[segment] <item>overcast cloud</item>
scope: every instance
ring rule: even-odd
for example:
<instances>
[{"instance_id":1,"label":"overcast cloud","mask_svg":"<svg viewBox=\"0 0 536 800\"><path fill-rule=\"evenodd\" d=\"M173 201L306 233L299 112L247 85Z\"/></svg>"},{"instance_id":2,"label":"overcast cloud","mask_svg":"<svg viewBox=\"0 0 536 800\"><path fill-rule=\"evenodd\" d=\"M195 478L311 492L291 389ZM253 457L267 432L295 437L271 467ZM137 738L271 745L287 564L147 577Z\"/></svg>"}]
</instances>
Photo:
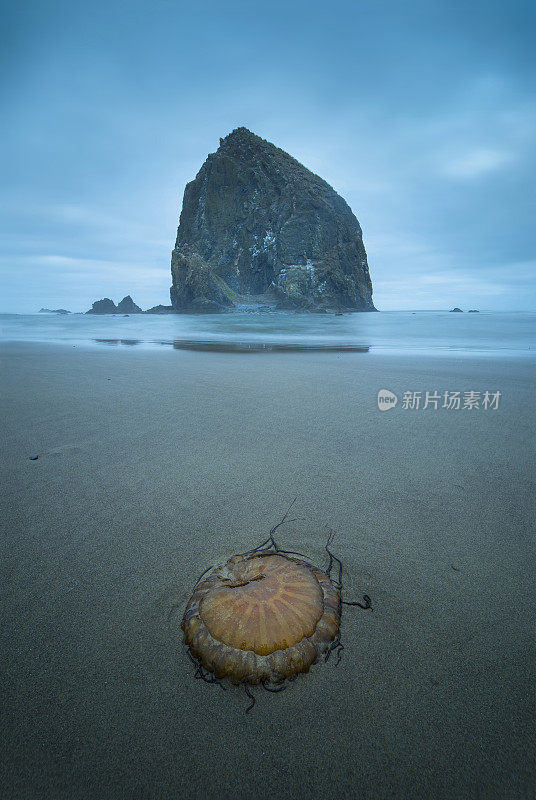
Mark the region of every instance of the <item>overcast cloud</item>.
<instances>
[{"instance_id":1,"label":"overcast cloud","mask_svg":"<svg viewBox=\"0 0 536 800\"><path fill-rule=\"evenodd\" d=\"M276 0L270 4L117 0L86 2L29 2L3 4L2 104L4 121L1 238L2 311L36 311L42 306L86 310L96 298L130 295L143 307L169 302L170 262L184 187L225 134L241 124L286 150L327 180L345 197L362 225L378 309L480 308L514 310L536 310L535 195L534 4L527 2L317 2L313 0Z\"/></svg>"}]
</instances>

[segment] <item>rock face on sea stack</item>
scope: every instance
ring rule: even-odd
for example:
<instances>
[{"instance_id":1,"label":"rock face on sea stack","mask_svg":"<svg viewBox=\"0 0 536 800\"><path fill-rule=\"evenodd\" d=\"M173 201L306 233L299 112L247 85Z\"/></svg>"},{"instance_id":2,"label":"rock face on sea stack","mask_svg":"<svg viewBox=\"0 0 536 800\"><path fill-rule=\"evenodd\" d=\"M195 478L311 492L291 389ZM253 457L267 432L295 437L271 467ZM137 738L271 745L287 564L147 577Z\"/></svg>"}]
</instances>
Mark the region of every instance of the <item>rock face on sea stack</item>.
<instances>
[{"instance_id":1,"label":"rock face on sea stack","mask_svg":"<svg viewBox=\"0 0 536 800\"><path fill-rule=\"evenodd\" d=\"M220 147L206 159L195 179L186 186L175 247L172 254L172 275L171 300L174 311L212 312L246 303L268 303L280 308L312 311L326 309L361 311L374 311L371 282L360 225L347 204L328 184L285 152L242 127L220 140Z\"/></svg>"}]
</instances>

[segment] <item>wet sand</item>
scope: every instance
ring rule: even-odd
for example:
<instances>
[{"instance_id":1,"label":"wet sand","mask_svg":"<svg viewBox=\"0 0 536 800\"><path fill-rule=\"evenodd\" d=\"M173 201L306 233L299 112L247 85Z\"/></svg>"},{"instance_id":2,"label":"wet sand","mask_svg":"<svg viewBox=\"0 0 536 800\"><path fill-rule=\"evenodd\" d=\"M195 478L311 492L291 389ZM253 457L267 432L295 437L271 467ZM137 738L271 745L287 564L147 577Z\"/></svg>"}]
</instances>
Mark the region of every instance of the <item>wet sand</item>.
<instances>
[{"instance_id":1,"label":"wet sand","mask_svg":"<svg viewBox=\"0 0 536 800\"><path fill-rule=\"evenodd\" d=\"M531 468L534 449L533 363L527 359L389 357L363 353L238 354L10 344L2 346L2 411L5 467L2 558L4 701L1 797L39 800L316 797L370 799L533 798L535 785L534 710L535 556L529 528L534 498ZM195 679L179 634L180 617L195 580L205 567L259 544L295 495L297 521L278 530L282 544L308 554L316 565L325 564L326 529L336 530L334 549L344 562L346 599L370 595L375 610L344 609L342 662L318 665L279 695L256 690L257 706L246 716L247 698L241 689L222 690ZM377 409L376 395L381 387L395 391L502 391L498 411Z\"/></svg>"}]
</instances>

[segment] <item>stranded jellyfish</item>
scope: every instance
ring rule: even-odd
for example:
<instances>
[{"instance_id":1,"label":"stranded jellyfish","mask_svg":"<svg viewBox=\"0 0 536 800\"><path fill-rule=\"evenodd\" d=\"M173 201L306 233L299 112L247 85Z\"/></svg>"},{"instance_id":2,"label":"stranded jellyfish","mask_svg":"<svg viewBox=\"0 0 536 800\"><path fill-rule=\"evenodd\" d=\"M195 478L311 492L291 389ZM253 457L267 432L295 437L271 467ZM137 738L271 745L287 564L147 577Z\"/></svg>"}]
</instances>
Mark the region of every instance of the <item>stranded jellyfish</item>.
<instances>
[{"instance_id":1,"label":"stranded jellyfish","mask_svg":"<svg viewBox=\"0 0 536 800\"><path fill-rule=\"evenodd\" d=\"M198 581L186 608L181 625L191 658L196 666L196 676L210 682L219 682L224 678L235 684L243 684L249 697L254 701L248 686L259 684L272 691L279 691L300 673L304 673L324 655L325 661L335 648L341 654L340 625L342 604L371 608L370 598L364 594L364 604L342 600L342 562L328 549L333 539L331 534L325 547L329 557L329 566L323 571L310 564L301 554L280 549L274 539L275 530L287 520L288 510L281 522L271 530L268 539L255 549L232 557L225 564L205 571ZM331 579L331 571L335 562L338 568L337 579Z\"/></svg>"}]
</instances>

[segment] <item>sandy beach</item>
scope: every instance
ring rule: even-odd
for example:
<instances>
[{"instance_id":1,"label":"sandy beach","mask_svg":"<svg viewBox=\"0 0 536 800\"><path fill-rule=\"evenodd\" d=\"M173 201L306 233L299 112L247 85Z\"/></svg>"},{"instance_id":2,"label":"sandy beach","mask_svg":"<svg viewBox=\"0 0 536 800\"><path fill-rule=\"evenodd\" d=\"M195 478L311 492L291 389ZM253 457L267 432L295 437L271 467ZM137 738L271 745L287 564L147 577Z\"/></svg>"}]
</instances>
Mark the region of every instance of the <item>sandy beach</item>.
<instances>
[{"instance_id":1,"label":"sandy beach","mask_svg":"<svg viewBox=\"0 0 536 800\"><path fill-rule=\"evenodd\" d=\"M2 800L153 800L292 797L299 798L527 800L535 796L534 697L535 554L530 528L533 512L534 362L527 358L419 357L345 353L199 353L160 349L4 344L1 351L4 477L2 601L3 712ZM241 688L221 689L196 680L181 639L180 618L197 576L207 567L261 543L295 496L296 521L278 530L281 541L322 567L327 529L336 530L334 549L343 562L345 598L371 597L374 610L344 609L342 661L318 665L279 695L256 690L256 707L246 716L248 700ZM501 391L498 410L403 409L379 412L376 393L384 387L401 397L405 391Z\"/></svg>"}]
</instances>

